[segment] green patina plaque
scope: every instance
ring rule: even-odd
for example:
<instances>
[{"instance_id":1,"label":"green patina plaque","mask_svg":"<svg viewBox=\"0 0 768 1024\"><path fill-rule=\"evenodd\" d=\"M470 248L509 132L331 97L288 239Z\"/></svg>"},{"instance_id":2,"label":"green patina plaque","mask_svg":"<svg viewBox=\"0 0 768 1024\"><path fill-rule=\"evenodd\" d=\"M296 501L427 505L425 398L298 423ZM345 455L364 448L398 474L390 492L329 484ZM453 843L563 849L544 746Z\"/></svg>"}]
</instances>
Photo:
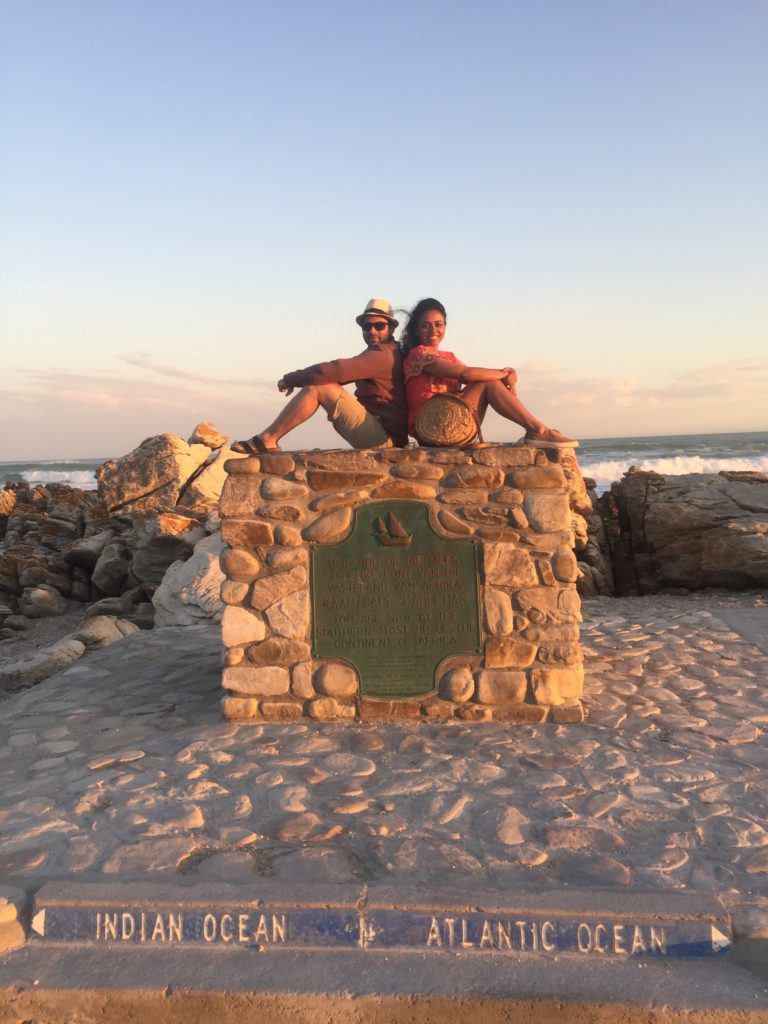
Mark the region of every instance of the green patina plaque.
<instances>
[{"instance_id":1,"label":"green patina plaque","mask_svg":"<svg viewBox=\"0 0 768 1024\"><path fill-rule=\"evenodd\" d=\"M446 540L433 531L425 504L408 501L381 501L356 509L352 532L341 543L310 545L310 590L312 610L312 656L345 660L358 670L363 695L387 699L419 696L434 691L437 666L449 655L480 653L477 545L470 539Z\"/></svg>"}]
</instances>

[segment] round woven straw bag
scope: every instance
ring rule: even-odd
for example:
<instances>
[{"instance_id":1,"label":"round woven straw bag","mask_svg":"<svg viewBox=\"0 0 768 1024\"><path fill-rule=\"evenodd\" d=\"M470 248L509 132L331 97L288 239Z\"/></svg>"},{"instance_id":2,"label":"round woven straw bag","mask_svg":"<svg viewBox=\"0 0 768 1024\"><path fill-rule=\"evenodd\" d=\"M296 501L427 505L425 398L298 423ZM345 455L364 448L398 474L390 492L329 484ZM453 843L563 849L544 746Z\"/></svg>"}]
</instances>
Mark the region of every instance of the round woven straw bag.
<instances>
[{"instance_id":1,"label":"round woven straw bag","mask_svg":"<svg viewBox=\"0 0 768 1024\"><path fill-rule=\"evenodd\" d=\"M452 394L438 394L429 399L418 412L415 422L414 433L419 443L423 446L436 447L468 445L479 433L480 426L475 412L460 396Z\"/></svg>"}]
</instances>

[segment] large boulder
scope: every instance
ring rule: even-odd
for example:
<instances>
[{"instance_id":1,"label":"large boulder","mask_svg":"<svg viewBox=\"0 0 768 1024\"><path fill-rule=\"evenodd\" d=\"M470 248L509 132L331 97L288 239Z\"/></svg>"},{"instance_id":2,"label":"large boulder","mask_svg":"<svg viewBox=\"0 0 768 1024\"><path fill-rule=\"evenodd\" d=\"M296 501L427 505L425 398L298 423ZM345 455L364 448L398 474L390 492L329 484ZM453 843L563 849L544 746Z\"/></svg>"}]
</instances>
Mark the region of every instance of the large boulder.
<instances>
[{"instance_id":1,"label":"large boulder","mask_svg":"<svg viewBox=\"0 0 768 1024\"><path fill-rule=\"evenodd\" d=\"M211 449L203 444L188 444L176 435L166 433L146 439L135 449L125 456L105 462L96 472L98 492L110 513L130 514L172 510L184 486L192 475L211 455Z\"/></svg>"},{"instance_id":2,"label":"large boulder","mask_svg":"<svg viewBox=\"0 0 768 1024\"><path fill-rule=\"evenodd\" d=\"M225 470L225 463L231 459L248 458L232 451L230 447L223 447L198 469L182 490L177 503L177 508L200 514L216 511L227 474Z\"/></svg>"},{"instance_id":3,"label":"large boulder","mask_svg":"<svg viewBox=\"0 0 768 1024\"><path fill-rule=\"evenodd\" d=\"M219 431L214 425L209 422L205 421L197 424L188 440L188 444L192 445L197 444L202 444L213 450L222 448L228 440L228 436Z\"/></svg>"},{"instance_id":4,"label":"large boulder","mask_svg":"<svg viewBox=\"0 0 768 1024\"><path fill-rule=\"evenodd\" d=\"M585 531L575 530L575 551L578 562L579 576L577 580L578 593L583 597L614 593L613 569L607 533L606 522L603 517L600 500L596 494L596 485L594 480L586 477L585 482L587 495L590 500L590 509L584 516Z\"/></svg>"},{"instance_id":5,"label":"large boulder","mask_svg":"<svg viewBox=\"0 0 768 1024\"><path fill-rule=\"evenodd\" d=\"M69 596L72 582L68 567L62 563L59 557L38 553L22 554L17 559L18 582L21 589L42 585L46 585L55 589L65 597Z\"/></svg>"},{"instance_id":6,"label":"large boulder","mask_svg":"<svg viewBox=\"0 0 768 1024\"><path fill-rule=\"evenodd\" d=\"M616 525L611 544L618 593L647 592L668 587L695 589L714 587L741 589L749 587L768 587L768 476L757 473L690 474L666 477L651 472L629 471L604 499Z\"/></svg>"},{"instance_id":7,"label":"large boulder","mask_svg":"<svg viewBox=\"0 0 768 1024\"><path fill-rule=\"evenodd\" d=\"M20 614L30 618L42 618L63 615L69 609L69 603L54 587L43 584L39 586L26 588L19 599L18 606Z\"/></svg>"},{"instance_id":8,"label":"large boulder","mask_svg":"<svg viewBox=\"0 0 768 1024\"><path fill-rule=\"evenodd\" d=\"M137 631L139 627L130 621L110 615L95 615L84 620L73 635L73 639L79 641L88 649L99 649L121 640L125 636Z\"/></svg>"},{"instance_id":9,"label":"large boulder","mask_svg":"<svg viewBox=\"0 0 768 1024\"><path fill-rule=\"evenodd\" d=\"M86 570L91 574L104 549L114 536L114 529L105 529L75 541L69 549L63 554L63 559L68 565Z\"/></svg>"},{"instance_id":10,"label":"large boulder","mask_svg":"<svg viewBox=\"0 0 768 1024\"><path fill-rule=\"evenodd\" d=\"M16 503L16 494L12 489L6 488L0 491L0 540L5 536L8 519Z\"/></svg>"},{"instance_id":11,"label":"large boulder","mask_svg":"<svg viewBox=\"0 0 768 1024\"><path fill-rule=\"evenodd\" d=\"M142 518L135 521L132 535L129 542L132 553L130 568L133 577L147 587L149 591L161 583L169 566L177 561L184 561L192 555L195 545L206 536L206 530L196 519L175 513L164 513Z\"/></svg>"},{"instance_id":12,"label":"large boulder","mask_svg":"<svg viewBox=\"0 0 768 1024\"><path fill-rule=\"evenodd\" d=\"M115 539L108 542L101 552L95 565L91 576L92 582L103 594L110 596L116 596L120 595L127 580L130 566L130 551L122 539Z\"/></svg>"},{"instance_id":13,"label":"large boulder","mask_svg":"<svg viewBox=\"0 0 768 1024\"><path fill-rule=\"evenodd\" d=\"M155 626L183 626L220 621L224 606L221 597L221 585L225 578L219 565L219 556L224 546L219 533L214 533L197 543L191 558L184 562L176 562L168 569L162 582L153 595L152 601L156 610Z\"/></svg>"},{"instance_id":14,"label":"large boulder","mask_svg":"<svg viewBox=\"0 0 768 1024\"><path fill-rule=\"evenodd\" d=\"M71 637L67 637L31 655L0 666L0 692L16 690L32 686L46 679L75 662L82 656L86 648L84 643Z\"/></svg>"}]
</instances>

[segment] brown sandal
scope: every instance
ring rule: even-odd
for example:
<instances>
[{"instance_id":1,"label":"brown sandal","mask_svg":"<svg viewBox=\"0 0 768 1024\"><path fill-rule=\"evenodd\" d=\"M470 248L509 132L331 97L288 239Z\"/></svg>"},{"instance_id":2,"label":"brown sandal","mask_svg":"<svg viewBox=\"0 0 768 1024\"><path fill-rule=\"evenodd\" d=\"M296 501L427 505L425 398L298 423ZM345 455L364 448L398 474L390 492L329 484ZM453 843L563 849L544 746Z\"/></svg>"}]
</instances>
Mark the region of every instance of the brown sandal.
<instances>
[{"instance_id":1,"label":"brown sandal","mask_svg":"<svg viewBox=\"0 0 768 1024\"><path fill-rule=\"evenodd\" d=\"M231 446L232 451L239 454L252 455L256 455L282 451L278 446L269 447L265 445L261 438L257 434L253 437L246 440L234 442Z\"/></svg>"}]
</instances>

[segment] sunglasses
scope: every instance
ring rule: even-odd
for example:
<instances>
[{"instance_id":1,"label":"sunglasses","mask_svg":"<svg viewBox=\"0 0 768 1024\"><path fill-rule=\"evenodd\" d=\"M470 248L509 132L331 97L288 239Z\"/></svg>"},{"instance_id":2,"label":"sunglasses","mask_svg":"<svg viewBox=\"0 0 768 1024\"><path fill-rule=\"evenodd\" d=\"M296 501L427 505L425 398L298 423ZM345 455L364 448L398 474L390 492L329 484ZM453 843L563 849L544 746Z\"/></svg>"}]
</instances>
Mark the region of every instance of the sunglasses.
<instances>
[{"instance_id":1,"label":"sunglasses","mask_svg":"<svg viewBox=\"0 0 768 1024\"><path fill-rule=\"evenodd\" d=\"M379 331L383 331L389 328L389 323L385 321L367 321L362 324L362 330L367 331L374 330Z\"/></svg>"}]
</instances>

